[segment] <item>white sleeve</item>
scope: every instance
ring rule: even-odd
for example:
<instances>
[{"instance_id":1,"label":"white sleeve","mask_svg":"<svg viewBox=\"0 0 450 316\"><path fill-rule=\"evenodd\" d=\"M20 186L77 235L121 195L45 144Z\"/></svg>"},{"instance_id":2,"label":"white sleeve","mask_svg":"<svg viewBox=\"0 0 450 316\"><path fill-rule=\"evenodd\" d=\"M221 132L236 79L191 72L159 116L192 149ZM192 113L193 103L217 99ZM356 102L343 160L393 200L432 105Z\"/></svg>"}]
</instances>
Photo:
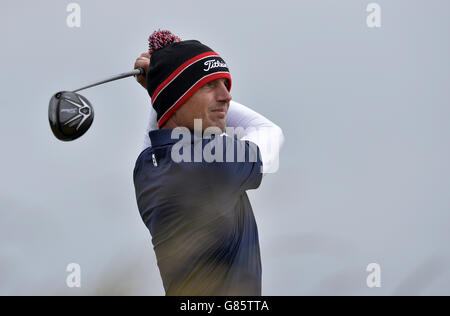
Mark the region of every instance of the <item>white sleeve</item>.
<instances>
[{"instance_id":1,"label":"white sleeve","mask_svg":"<svg viewBox=\"0 0 450 316\"><path fill-rule=\"evenodd\" d=\"M144 137L144 141L142 149L143 150L151 146L151 141L149 137L149 133L151 130L155 130L159 129L157 122L157 114L153 107L154 106L150 106L150 117L147 126L146 131Z\"/></svg>"},{"instance_id":2,"label":"white sleeve","mask_svg":"<svg viewBox=\"0 0 450 316\"><path fill-rule=\"evenodd\" d=\"M280 127L262 115L247 107L235 101L231 101L230 104L227 115L226 122L227 127L231 127L236 128L241 127L242 129L236 133L239 139L244 140L248 140L256 144L260 150L262 162L263 162L263 173L273 173L277 171L279 166L279 153L281 148L284 143L284 134Z\"/></svg>"}]
</instances>

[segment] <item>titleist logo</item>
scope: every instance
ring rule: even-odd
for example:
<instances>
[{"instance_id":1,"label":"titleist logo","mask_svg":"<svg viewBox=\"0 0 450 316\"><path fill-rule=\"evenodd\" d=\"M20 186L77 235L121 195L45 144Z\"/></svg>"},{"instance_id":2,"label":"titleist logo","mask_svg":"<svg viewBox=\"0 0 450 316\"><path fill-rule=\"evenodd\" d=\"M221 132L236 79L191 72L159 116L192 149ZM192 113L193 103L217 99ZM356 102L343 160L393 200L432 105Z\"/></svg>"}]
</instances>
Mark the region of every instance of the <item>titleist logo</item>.
<instances>
[{"instance_id":1,"label":"titleist logo","mask_svg":"<svg viewBox=\"0 0 450 316\"><path fill-rule=\"evenodd\" d=\"M222 67L226 68L227 67L226 63L224 63L218 60L214 59L206 61L205 62L204 64L207 68L203 70L205 71L208 71L213 68L217 68Z\"/></svg>"}]
</instances>

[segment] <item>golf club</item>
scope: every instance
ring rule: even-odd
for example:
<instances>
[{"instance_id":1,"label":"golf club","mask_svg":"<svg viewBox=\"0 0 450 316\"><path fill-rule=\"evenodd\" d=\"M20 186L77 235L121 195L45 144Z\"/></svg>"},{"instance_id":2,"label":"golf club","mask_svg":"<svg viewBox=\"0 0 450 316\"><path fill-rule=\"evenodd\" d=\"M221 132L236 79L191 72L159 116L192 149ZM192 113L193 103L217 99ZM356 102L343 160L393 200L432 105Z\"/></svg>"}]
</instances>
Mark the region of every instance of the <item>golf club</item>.
<instances>
[{"instance_id":1,"label":"golf club","mask_svg":"<svg viewBox=\"0 0 450 316\"><path fill-rule=\"evenodd\" d=\"M77 93L76 92L112 81L132 76L142 75L146 74L144 68L139 68L132 71L116 75L80 88L72 91L61 91L54 94L49 103L49 111L48 113L50 126L53 133L60 141L71 141L80 137L88 130L92 123L94 118L94 114L93 107L85 97Z\"/></svg>"}]
</instances>

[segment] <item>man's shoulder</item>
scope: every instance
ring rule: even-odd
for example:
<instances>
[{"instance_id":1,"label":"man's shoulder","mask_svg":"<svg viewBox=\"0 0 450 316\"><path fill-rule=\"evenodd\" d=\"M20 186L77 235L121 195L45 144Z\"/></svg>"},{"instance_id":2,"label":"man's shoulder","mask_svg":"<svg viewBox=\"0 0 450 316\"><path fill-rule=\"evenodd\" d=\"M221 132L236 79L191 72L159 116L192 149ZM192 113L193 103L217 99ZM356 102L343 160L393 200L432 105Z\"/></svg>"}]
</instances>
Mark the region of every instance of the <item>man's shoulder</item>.
<instances>
[{"instance_id":1,"label":"man's shoulder","mask_svg":"<svg viewBox=\"0 0 450 316\"><path fill-rule=\"evenodd\" d=\"M136 160L135 163L133 171L133 176L135 177L137 172L141 167L142 166L144 157L145 157L151 152L152 148L153 147L149 146L141 151Z\"/></svg>"},{"instance_id":2,"label":"man's shoulder","mask_svg":"<svg viewBox=\"0 0 450 316\"><path fill-rule=\"evenodd\" d=\"M151 150L152 147L150 146L146 148L141 151L137 158L135 162L135 166L137 165L139 161L141 161L143 157L147 152Z\"/></svg>"}]
</instances>

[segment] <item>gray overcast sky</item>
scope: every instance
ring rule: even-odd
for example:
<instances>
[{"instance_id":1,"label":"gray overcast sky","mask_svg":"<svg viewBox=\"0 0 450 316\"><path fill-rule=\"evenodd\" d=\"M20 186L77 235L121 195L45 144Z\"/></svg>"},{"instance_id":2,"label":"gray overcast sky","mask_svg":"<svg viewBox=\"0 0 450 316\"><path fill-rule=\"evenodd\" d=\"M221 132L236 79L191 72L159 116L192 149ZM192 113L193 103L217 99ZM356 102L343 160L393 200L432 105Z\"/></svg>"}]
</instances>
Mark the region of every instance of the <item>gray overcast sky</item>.
<instances>
[{"instance_id":1,"label":"gray overcast sky","mask_svg":"<svg viewBox=\"0 0 450 316\"><path fill-rule=\"evenodd\" d=\"M147 38L156 28L169 29L183 39L197 39L216 50L226 60L233 78L232 98L268 117L283 129L286 139L280 158L280 171L264 178L260 188L249 193L259 230L262 258L264 295L356 294L362 295L417 294L450 294L449 248L450 230L450 175L449 160L450 120L449 60L450 2L444 0L348 1L228 1L219 5L206 1L75 1L81 6L81 28L69 28L66 24L68 1L37 1L3 0L0 5L2 41L0 82L3 117L1 126L0 235L0 295L11 294L141 294L160 295L164 293L148 231L140 219L136 203L132 175L135 161L140 152L150 108L149 95L132 77L81 92L93 103L96 115L92 127L82 138L70 143L59 142L50 131L47 115L49 98L57 91L74 89L98 79L132 69L135 59L147 49ZM366 26L366 5L376 1L382 8L382 28L372 29ZM66 285L66 267L71 262L80 263L82 271L81 289L69 289ZM373 261L381 266L381 288L368 288L366 266Z\"/></svg>"}]
</instances>

